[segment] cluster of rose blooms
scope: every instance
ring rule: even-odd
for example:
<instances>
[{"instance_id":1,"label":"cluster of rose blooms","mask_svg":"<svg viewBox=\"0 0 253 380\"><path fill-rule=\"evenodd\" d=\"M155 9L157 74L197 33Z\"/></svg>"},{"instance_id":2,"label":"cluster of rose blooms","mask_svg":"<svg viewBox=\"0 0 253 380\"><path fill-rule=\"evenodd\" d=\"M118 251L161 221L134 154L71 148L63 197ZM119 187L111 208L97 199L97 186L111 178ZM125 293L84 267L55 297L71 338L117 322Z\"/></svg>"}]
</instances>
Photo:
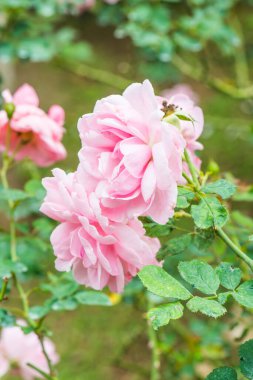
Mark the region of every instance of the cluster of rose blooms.
<instances>
[{"instance_id":1,"label":"cluster of rose blooms","mask_svg":"<svg viewBox=\"0 0 253 380\"><path fill-rule=\"evenodd\" d=\"M113 95L97 101L93 113L84 115L79 121L78 128L82 144L82 148L78 154L80 162L75 172L66 174L63 170L57 169L53 170L53 177L46 178L42 181L47 193L41 208L43 213L60 223L52 233L51 240L56 258L56 268L60 271L72 271L77 282L98 290L108 286L113 292L122 292L126 283L145 265L153 264L157 265L156 254L160 247L158 239L147 237L139 216L150 216L156 223L165 224L173 215L177 199L177 186L184 182L182 175L183 170L187 171L183 159L184 149L187 149L197 167L201 164L195 152L203 147L197 140L203 130L203 113L186 94L169 94L168 98L155 96L152 86L148 80L141 84L136 83L129 86L122 95ZM30 85L24 85L12 96L7 90L3 93L6 103L11 102L15 105L15 110L9 123L6 110L0 111L0 148L5 151L8 140L8 152L16 161L28 157L39 166L47 166L65 157L66 153L62 144L64 115L63 109L57 105L52 106L47 114L38 107L39 101L36 93ZM175 119L176 111L191 116L192 120Z\"/></svg>"},{"instance_id":2,"label":"cluster of rose blooms","mask_svg":"<svg viewBox=\"0 0 253 380\"><path fill-rule=\"evenodd\" d=\"M79 155L80 162L75 172L66 174L63 170L55 169L52 177L42 180L47 193L41 208L43 213L60 223L52 233L51 240L56 258L56 268L60 271L72 271L77 282L98 290L108 286L113 292L121 292L128 281L145 265L157 264L156 254L160 246L158 239L147 237L139 217L148 216L158 223L165 224L173 214L177 199L177 185L183 183L182 173L184 169L183 157L184 149L188 150L196 166L201 164L194 152L202 147L197 140L203 130L203 115L201 109L194 104L187 95L169 95L168 99L156 96L150 82L146 80L142 84L136 83L129 86L122 95L113 95L97 101L93 113L84 115L79 121L78 125L82 146ZM6 90L3 94L6 103L11 102L15 105L15 110L9 123L6 110L0 111L0 150L8 149L8 154L18 161L28 156L39 166L46 166L64 158L66 153L61 141L63 136L64 110L56 104L50 108L48 114L39 108L38 96L30 85L22 85L13 96ZM171 118L176 109L191 116L194 121L177 119L178 125Z\"/></svg>"},{"instance_id":3,"label":"cluster of rose blooms","mask_svg":"<svg viewBox=\"0 0 253 380\"><path fill-rule=\"evenodd\" d=\"M56 268L60 271L68 271L72 269L75 279L80 283L99 290L107 286L113 291L121 292L128 281L144 266L150 264L158 265L156 254L160 246L158 239L147 237L138 217L146 215L163 225L173 214L177 199L177 185L183 183L182 172L187 170L183 162L184 149L187 149L196 166L200 167L200 161L194 152L202 148L201 144L197 141L203 130L203 113L186 94L188 90L180 87L157 98L149 81L142 84L136 83L128 87L122 95L113 95L98 101L92 113L85 115L79 120L78 127L82 144L82 148L79 153L80 162L76 172L67 174L59 169L53 170L53 177L42 180L47 192L41 211L60 223L53 233L51 239L56 257ZM13 95L7 90L2 93L6 105L14 105L11 118L6 108L0 112L0 150L8 153L9 158L16 160L29 158L39 166L47 166L65 158L66 152L62 144L64 117L64 111L59 105L53 105L46 114L39 106L39 99L34 89L27 84L20 87ZM0 344L0 378L12 367L26 380L41 376L26 364L29 362L47 373L48 367L37 336L33 332L26 336L19 327L9 327L2 330ZM59 360L53 344L48 338L45 342L47 352L54 364ZM173 110L177 110L191 116L194 122L187 120L174 120ZM180 91L185 93L174 95ZM19 320L20 325L25 323Z\"/></svg>"},{"instance_id":4,"label":"cluster of rose blooms","mask_svg":"<svg viewBox=\"0 0 253 380\"><path fill-rule=\"evenodd\" d=\"M82 145L79 155L79 164L76 171L68 174L59 169L53 170L53 177L42 180L47 193L41 208L43 213L60 223L52 233L51 240L56 258L56 268L60 271L72 271L77 282L98 290L107 286L114 292L122 292L126 283L144 266L152 264L157 265L156 254L160 246L158 239L147 237L139 216L150 216L156 223L165 224L173 214L177 200L177 186L184 182L182 175L184 168L183 155L186 148L196 165L201 164L194 152L202 147L197 141L203 129L203 113L186 95L177 95L168 99L155 96L151 83L146 80L142 84L136 83L129 86L122 95L112 95L98 101L92 113L84 115L77 123ZM183 120L179 118L175 124L176 110L192 116L192 120Z\"/></svg>"}]
</instances>

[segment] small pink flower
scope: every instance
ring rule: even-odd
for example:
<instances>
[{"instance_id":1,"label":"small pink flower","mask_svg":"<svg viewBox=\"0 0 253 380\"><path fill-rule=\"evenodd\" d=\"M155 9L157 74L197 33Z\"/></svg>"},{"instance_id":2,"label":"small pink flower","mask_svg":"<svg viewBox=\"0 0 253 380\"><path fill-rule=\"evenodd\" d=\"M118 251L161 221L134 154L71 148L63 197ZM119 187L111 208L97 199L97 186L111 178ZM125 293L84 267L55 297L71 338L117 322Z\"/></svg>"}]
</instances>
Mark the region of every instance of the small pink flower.
<instances>
[{"instance_id":1,"label":"small pink flower","mask_svg":"<svg viewBox=\"0 0 253 380\"><path fill-rule=\"evenodd\" d=\"M192 161L197 168L200 169L201 161L196 154L196 151L203 149L203 145L197 141L203 132L204 122L203 112L201 108L195 105L195 101L196 97L191 93L190 89L185 88L185 85L178 85L178 87L163 92L164 97L169 104L173 104L177 106L182 109L183 113L190 116L193 120L192 122L183 120L180 121L180 129L184 138L186 142L186 148L188 151ZM184 170L188 171L186 165L184 165ZM181 93L178 91L182 91Z\"/></svg>"},{"instance_id":2,"label":"small pink flower","mask_svg":"<svg viewBox=\"0 0 253 380\"><path fill-rule=\"evenodd\" d=\"M198 94L194 91L190 85L183 83L182 83L174 85L172 88L170 88L163 90L162 94L161 94L164 98L169 99L174 96L177 95L184 95L191 99L195 104L198 104L199 102L199 98Z\"/></svg>"},{"instance_id":3,"label":"small pink flower","mask_svg":"<svg viewBox=\"0 0 253 380\"><path fill-rule=\"evenodd\" d=\"M112 95L97 102L93 112L81 118L78 125L83 146L79 156L82 166L89 176L88 182L95 184L93 189L99 197L107 215L111 219L117 221L123 221L136 216L147 215L151 217L157 222L163 224L173 215L177 197L177 184L182 181L182 157L185 145L185 141L177 128L163 120L164 115L159 98L155 96L151 83L146 80L142 84L136 83L129 86L122 95Z\"/></svg>"},{"instance_id":4,"label":"small pink flower","mask_svg":"<svg viewBox=\"0 0 253 380\"><path fill-rule=\"evenodd\" d=\"M159 241L145 236L145 232L140 221L133 219L124 223L113 222L103 215L103 208L94 192L89 193L85 187L86 181L86 174L80 167L77 172L68 174L58 168L53 171L54 177L44 179L43 184L47 191L47 194L41 208L42 213L62 223L52 233L51 240L56 258L56 269L60 271L68 271L72 269L77 282L98 290L108 286L113 292L122 292L125 285L143 266L151 264L158 265L155 256L160 246Z\"/></svg>"},{"instance_id":5,"label":"small pink flower","mask_svg":"<svg viewBox=\"0 0 253 380\"><path fill-rule=\"evenodd\" d=\"M13 364L15 369L13 370L16 374L21 376L24 380L31 380L37 378L42 378L42 376L36 371L28 366L27 363L31 363L43 371L49 374L49 369L38 338L35 333L24 334L22 330L18 327L7 327L2 329L0 337L0 377L4 376L7 372L11 370L11 365ZM60 360L55 350L55 346L47 337L44 341L46 351L53 364L55 364ZM19 321L19 324L25 325L25 321Z\"/></svg>"},{"instance_id":6,"label":"small pink flower","mask_svg":"<svg viewBox=\"0 0 253 380\"><path fill-rule=\"evenodd\" d=\"M39 108L39 99L34 89L29 84L24 84L13 95L12 100L15 106L15 110L10 123L11 132L10 137L9 154L13 154L16 160L21 160L27 157L34 161L39 166L47 166L66 157L66 152L62 142L64 130L63 126L64 120L64 111L59 105L54 105L49 109L48 114ZM8 128L8 118L6 112L2 110L0 113L0 150L3 151L6 149L6 136ZM11 96L7 89L4 93L5 98L11 99Z\"/></svg>"}]
</instances>

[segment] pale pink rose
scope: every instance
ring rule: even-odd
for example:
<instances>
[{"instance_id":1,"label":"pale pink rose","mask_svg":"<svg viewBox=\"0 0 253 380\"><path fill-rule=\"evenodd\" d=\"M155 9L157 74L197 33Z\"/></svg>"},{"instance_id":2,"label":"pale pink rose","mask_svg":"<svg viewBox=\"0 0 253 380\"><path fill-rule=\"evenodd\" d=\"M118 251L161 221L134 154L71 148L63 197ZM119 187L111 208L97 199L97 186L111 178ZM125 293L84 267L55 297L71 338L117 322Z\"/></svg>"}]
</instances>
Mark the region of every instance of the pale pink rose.
<instances>
[{"instance_id":1,"label":"pale pink rose","mask_svg":"<svg viewBox=\"0 0 253 380\"><path fill-rule=\"evenodd\" d=\"M39 99L34 89L29 84L24 84L13 95L12 100L15 106L15 110L10 123L11 132L10 139L9 154L12 154L16 160L21 160L25 158L29 158L35 162L38 166L48 166L66 157L66 152L62 142L64 131L63 125L64 121L64 111L59 105L53 105L49 110L47 115L39 106ZM3 151L6 149L6 135L8 128L8 118L6 113L3 109L0 113L0 150ZM4 90L4 95L5 99L11 99L8 90Z\"/></svg>"},{"instance_id":2,"label":"pale pink rose","mask_svg":"<svg viewBox=\"0 0 253 380\"><path fill-rule=\"evenodd\" d=\"M145 232L140 221L133 219L125 223L113 222L103 215L99 200L94 192L89 193L85 187L86 173L79 167L77 172L68 174L58 168L53 171L54 177L43 179L43 184L47 192L44 202L41 207L42 213L62 223L52 232L51 240L56 258L56 269L60 271L68 271L72 269L74 277L77 282L98 290L102 289L107 285L113 292L122 292L125 285L143 266L151 264L158 265L155 256L160 247L159 241L145 236Z\"/></svg>"},{"instance_id":3,"label":"pale pink rose","mask_svg":"<svg viewBox=\"0 0 253 380\"><path fill-rule=\"evenodd\" d=\"M165 98L168 99L176 95L185 95L189 98L196 104L200 103L199 102L199 98L198 94L194 91L190 85L184 83L180 83L175 85L171 88L163 90L164 91L160 94Z\"/></svg>"},{"instance_id":4,"label":"pale pink rose","mask_svg":"<svg viewBox=\"0 0 253 380\"><path fill-rule=\"evenodd\" d=\"M24 332L18 327L7 327L2 329L0 336L0 377L4 376L7 372L12 371L13 375L15 374L21 376L23 379L28 380L43 378L38 372L28 366L27 363L31 363L43 371L49 374L49 369L38 338L35 333L24 334ZM60 360L55 350L55 346L47 337L44 341L46 351L53 364L55 364ZM25 325L25 321L19 321L19 324ZM15 365L13 371L11 368L12 363Z\"/></svg>"},{"instance_id":5,"label":"pale pink rose","mask_svg":"<svg viewBox=\"0 0 253 380\"><path fill-rule=\"evenodd\" d=\"M89 176L86 183L93 182L95 191L105 209L104 213L111 219L117 221L124 221L136 216L147 215L153 218L156 222L164 224L173 214L177 198L177 184L182 181L182 157L185 146L185 142L178 128L163 120L164 114L162 110L160 98L155 96L151 83L147 80L141 84L136 83L129 86L122 95L112 95L97 102L93 113L85 115L79 120L78 126L83 146L79 156L82 167Z\"/></svg>"},{"instance_id":6,"label":"pale pink rose","mask_svg":"<svg viewBox=\"0 0 253 380\"><path fill-rule=\"evenodd\" d=\"M195 166L200 169L201 165L201 161L197 155L196 156L196 151L203 149L203 145L198 141L197 141L201 135L203 131L204 123L204 118L202 109L194 104L194 102L187 95L183 94L177 94L169 98L165 98L168 104L173 104L178 107L178 111L180 114L180 108L183 112L183 113L189 116L193 119L192 121L180 120L180 129L183 136L186 142L186 148ZM185 163L184 170L188 171Z\"/></svg>"}]
</instances>

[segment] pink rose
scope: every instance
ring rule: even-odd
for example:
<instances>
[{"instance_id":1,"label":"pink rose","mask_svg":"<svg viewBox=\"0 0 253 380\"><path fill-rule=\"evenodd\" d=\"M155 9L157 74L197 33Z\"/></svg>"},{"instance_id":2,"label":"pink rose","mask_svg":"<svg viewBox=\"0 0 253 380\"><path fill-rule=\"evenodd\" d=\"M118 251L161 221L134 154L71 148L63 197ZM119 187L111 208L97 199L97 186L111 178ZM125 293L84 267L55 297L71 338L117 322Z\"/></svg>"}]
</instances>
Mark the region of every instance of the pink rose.
<instances>
[{"instance_id":1,"label":"pink rose","mask_svg":"<svg viewBox=\"0 0 253 380\"><path fill-rule=\"evenodd\" d=\"M21 376L24 380L31 380L37 378L42 378L42 376L36 371L28 366L27 363L31 363L43 371L49 374L49 369L38 338L35 333L24 334L22 330L18 327L7 327L2 329L0 337L0 377L4 376L11 368L11 364L15 363L16 368L13 370L14 374ZM44 342L46 351L53 364L55 364L60 360L55 350L55 347L51 340L45 338ZM19 324L25 325L24 321L19 321Z\"/></svg>"},{"instance_id":2,"label":"pink rose","mask_svg":"<svg viewBox=\"0 0 253 380\"><path fill-rule=\"evenodd\" d=\"M160 246L159 241L145 236L145 232L141 223L136 218L124 223L113 222L103 215L103 207L94 192L87 192L86 185L86 174L80 167L77 172L68 174L58 168L53 171L54 177L44 179L43 184L47 192L44 202L41 207L42 213L62 223L52 233L51 240L56 258L56 270L65 271L73 270L73 274L77 282L98 290L108 286L113 292L122 292L125 285L143 266L151 264L158 265L155 256Z\"/></svg>"},{"instance_id":3,"label":"pink rose","mask_svg":"<svg viewBox=\"0 0 253 380\"><path fill-rule=\"evenodd\" d=\"M47 166L66 157L66 151L61 141L63 137L64 130L63 125L65 116L64 111L60 106L54 105L49 109L48 114L39 108L39 99L34 89L29 84L25 84L16 91L12 97L8 90L5 90L3 94L4 98L9 101L11 99L15 106L15 110L10 123L11 132L10 137L9 154L12 154L16 160L21 160L27 157L34 161L39 166ZM6 113L3 109L0 113L0 150L3 151L6 149L6 135L8 128L8 118Z\"/></svg>"},{"instance_id":4,"label":"pink rose","mask_svg":"<svg viewBox=\"0 0 253 380\"><path fill-rule=\"evenodd\" d=\"M179 83L170 88L163 90L162 94L161 94L164 98L169 99L172 97L176 95L185 95L189 98L196 104L200 103L199 102L199 98L198 94L194 91L190 85L183 83Z\"/></svg>"},{"instance_id":5,"label":"pink rose","mask_svg":"<svg viewBox=\"0 0 253 380\"><path fill-rule=\"evenodd\" d=\"M164 224L173 214L177 198L177 184L182 181L182 157L185 145L185 141L177 127L170 124L163 120L164 114L162 110L160 98L155 96L151 83L146 80L141 84L137 83L129 86L122 95L112 95L97 102L93 112L81 118L78 125L83 146L79 156L83 168L89 176L86 183L92 182L94 186L93 190L101 200L102 205L105 209L104 213L112 220L121 222L140 215L147 215L153 218L156 222Z\"/></svg>"},{"instance_id":6,"label":"pink rose","mask_svg":"<svg viewBox=\"0 0 253 380\"><path fill-rule=\"evenodd\" d=\"M203 112L201 108L195 105L193 98L191 98L185 93L179 93L175 91L175 93L173 96L173 88L171 92L167 91L167 97L165 91L163 94L168 104L173 104L178 107L180 112L180 107L185 115L189 115L193 120L193 122L190 121L180 120L180 129L183 136L186 142L186 148L195 166L200 169L201 161L196 154L196 151L203 149L203 145L197 141L203 132L204 122ZM184 170L188 171L187 165L184 165ZM180 88L176 89L179 90Z\"/></svg>"}]
</instances>

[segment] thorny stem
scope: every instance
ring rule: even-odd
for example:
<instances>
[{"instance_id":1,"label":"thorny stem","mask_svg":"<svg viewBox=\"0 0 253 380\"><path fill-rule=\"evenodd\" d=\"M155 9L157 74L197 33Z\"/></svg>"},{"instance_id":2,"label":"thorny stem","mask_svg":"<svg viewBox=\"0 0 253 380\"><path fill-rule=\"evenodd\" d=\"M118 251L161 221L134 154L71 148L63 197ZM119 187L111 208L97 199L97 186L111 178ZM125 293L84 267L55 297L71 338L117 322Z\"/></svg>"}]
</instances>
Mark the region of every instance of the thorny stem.
<instances>
[{"instance_id":1,"label":"thorny stem","mask_svg":"<svg viewBox=\"0 0 253 380\"><path fill-rule=\"evenodd\" d=\"M37 325L29 316L29 306L28 297L17 277L15 273L12 273L13 280L19 294L22 304L25 318L29 325L35 329L34 331L38 337L41 345L42 351L46 359L50 373L49 375L45 373L36 367L31 364L28 365L39 373L44 376L44 378L51 380L57 380L57 377L55 377L54 369L51 361L46 351L44 344L43 337L36 331ZM15 205L13 201L9 200L8 202L10 214L10 238L11 242L10 251L12 261L14 262L18 261L16 249L16 229L14 215ZM11 160L6 152L3 157L3 166L0 172L2 182L4 189L8 190L9 188L7 174ZM3 299L7 285L7 281L0 294L0 302Z\"/></svg>"},{"instance_id":2,"label":"thorny stem","mask_svg":"<svg viewBox=\"0 0 253 380\"><path fill-rule=\"evenodd\" d=\"M215 227L215 230L218 236L224 241L226 245L230 247L235 254L247 264L249 268L253 271L253 260L244 253L239 246L235 244L225 232L222 228L218 227ZM185 158L192 176L192 179L185 175L184 176L188 182L190 184L193 186L196 192L200 198L204 200L204 198L201 193L200 190L200 184L198 179L196 176L196 169L190 158L190 157L187 151L185 149Z\"/></svg>"}]
</instances>

